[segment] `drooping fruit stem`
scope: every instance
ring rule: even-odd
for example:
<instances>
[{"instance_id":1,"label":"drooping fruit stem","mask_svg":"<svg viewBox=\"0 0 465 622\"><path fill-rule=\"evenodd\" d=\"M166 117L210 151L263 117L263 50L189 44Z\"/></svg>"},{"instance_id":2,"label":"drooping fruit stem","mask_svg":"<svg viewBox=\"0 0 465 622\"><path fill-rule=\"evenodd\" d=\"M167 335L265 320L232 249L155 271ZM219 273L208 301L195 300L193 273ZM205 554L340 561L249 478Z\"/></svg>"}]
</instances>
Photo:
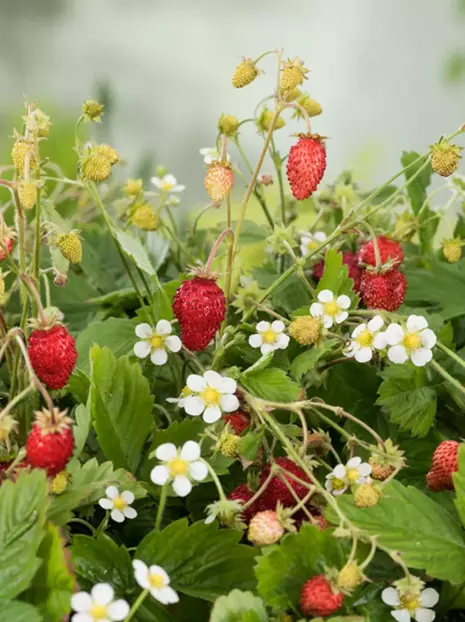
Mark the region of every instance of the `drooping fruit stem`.
<instances>
[{"instance_id":1,"label":"drooping fruit stem","mask_svg":"<svg viewBox=\"0 0 465 622\"><path fill-rule=\"evenodd\" d=\"M25 285L30 294L32 299L37 307L37 312L41 323L44 329L47 327L47 320L45 316L43 306L41 302L40 296L36 287L30 277L23 273L20 277L22 281Z\"/></svg>"},{"instance_id":2,"label":"drooping fruit stem","mask_svg":"<svg viewBox=\"0 0 465 622\"><path fill-rule=\"evenodd\" d=\"M206 264L205 269L207 273L211 271L211 266L220 245L223 240L227 235L231 235L234 240L234 233L232 229L228 228L222 232L214 243L211 250Z\"/></svg>"}]
</instances>

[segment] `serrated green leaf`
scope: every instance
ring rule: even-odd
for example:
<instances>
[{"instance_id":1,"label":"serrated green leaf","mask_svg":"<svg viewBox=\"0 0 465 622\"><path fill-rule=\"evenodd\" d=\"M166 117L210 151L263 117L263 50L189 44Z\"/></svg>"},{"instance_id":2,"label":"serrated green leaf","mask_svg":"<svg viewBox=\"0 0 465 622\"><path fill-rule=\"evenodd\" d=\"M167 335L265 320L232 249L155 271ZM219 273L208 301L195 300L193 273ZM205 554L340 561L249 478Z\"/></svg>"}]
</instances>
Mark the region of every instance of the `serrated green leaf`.
<instances>
[{"instance_id":1,"label":"serrated green leaf","mask_svg":"<svg viewBox=\"0 0 465 622\"><path fill-rule=\"evenodd\" d=\"M82 404L86 404L88 397L90 386L90 380L86 373L79 369L75 368L68 382L66 387L67 391L73 395L78 403Z\"/></svg>"},{"instance_id":2,"label":"serrated green leaf","mask_svg":"<svg viewBox=\"0 0 465 622\"><path fill-rule=\"evenodd\" d=\"M271 296L274 306L278 309L282 309L287 313L291 313L296 309L305 305L309 308L312 300L307 289L298 276L293 275L285 280L284 282L275 289ZM276 280L276 275L272 280Z\"/></svg>"},{"instance_id":3,"label":"serrated green leaf","mask_svg":"<svg viewBox=\"0 0 465 622\"><path fill-rule=\"evenodd\" d=\"M134 558L142 560L149 564L159 564L165 569L171 580L172 587L179 592L207 600L212 601L234 587L245 590L254 588L253 560L257 552L250 547L239 543L242 536L240 532L229 529L219 529L214 523L207 525L202 521L189 526L187 518L172 523L162 531L153 531L144 538L137 548Z\"/></svg>"},{"instance_id":4,"label":"serrated green leaf","mask_svg":"<svg viewBox=\"0 0 465 622\"><path fill-rule=\"evenodd\" d=\"M75 446L73 455L76 459L80 456L83 450L90 430L91 422L91 418L90 409L85 404L79 404L74 412L75 424L73 427L73 434Z\"/></svg>"},{"instance_id":5,"label":"serrated green leaf","mask_svg":"<svg viewBox=\"0 0 465 622\"><path fill-rule=\"evenodd\" d=\"M242 372L243 376L253 373L252 374L267 368L273 359L275 352L270 352L263 355L254 363L249 367Z\"/></svg>"},{"instance_id":6,"label":"serrated green leaf","mask_svg":"<svg viewBox=\"0 0 465 622\"><path fill-rule=\"evenodd\" d=\"M135 263L138 268L150 276L157 276L149 257L147 251L140 240L134 237L129 233L115 228L114 232L123 252Z\"/></svg>"},{"instance_id":7,"label":"serrated green leaf","mask_svg":"<svg viewBox=\"0 0 465 622\"><path fill-rule=\"evenodd\" d=\"M96 289L96 293L88 298L92 298L96 295L103 293L113 292L116 284L120 281L124 271L125 270L111 234L106 228L99 227L94 224L83 226L81 233L83 254L80 266L84 273L86 281L90 281Z\"/></svg>"},{"instance_id":8,"label":"serrated green leaf","mask_svg":"<svg viewBox=\"0 0 465 622\"><path fill-rule=\"evenodd\" d=\"M461 444L459 447L458 456L458 471L452 474L456 496L455 504L463 525L465 526L465 445Z\"/></svg>"},{"instance_id":9,"label":"serrated green leaf","mask_svg":"<svg viewBox=\"0 0 465 622\"><path fill-rule=\"evenodd\" d=\"M417 368L412 365L392 365L385 368L381 374L383 381L378 389L379 397L376 403L386 410L392 422L398 425L401 429L411 431L414 435L422 437L426 435L434 422L437 406L437 399L436 392L432 387L428 386L426 373L423 368Z\"/></svg>"},{"instance_id":10,"label":"serrated green leaf","mask_svg":"<svg viewBox=\"0 0 465 622\"><path fill-rule=\"evenodd\" d=\"M150 260L153 266L154 271L158 271L165 261L168 255L170 244L168 240L155 231L146 233L146 239L147 249Z\"/></svg>"},{"instance_id":11,"label":"serrated green leaf","mask_svg":"<svg viewBox=\"0 0 465 622\"><path fill-rule=\"evenodd\" d=\"M15 483L8 481L3 482L0 488L0 599L12 599L28 588L40 564L37 553L44 534L43 529L47 504L48 486L45 472L41 470L35 470L30 473L21 474Z\"/></svg>"},{"instance_id":12,"label":"serrated green leaf","mask_svg":"<svg viewBox=\"0 0 465 622\"><path fill-rule=\"evenodd\" d=\"M324 272L317 288L317 294L323 290L328 289L333 292L335 296L342 295L348 295L351 299L354 307L354 301L353 280L348 277L348 267L343 262L343 254L335 249L331 248L326 251Z\"/></svg>"},{"instance_id":13,"label":"serrated green leaf","mask_svg":"<svg viewBox=\"0 0 465 622\"><path fill-rule=\"evenodd\" d=\"M130 363L128 357L116 358L109 349L93 346L91 353L92 368L91 375L90 408L99 444L106 458L111 459L115 467L122 467L135 473L140 460L142 449L153 427L152 409L154 400L148 379L143 376L139 363Z\"/></svg>"},{"instance_id":14,"label":"serrated green leaf","mask_svg":"<svg viewBox=\"0 0 465 622\"><path fill-rule=\"evenodd\" d=\"M332 339L327 339L320 345L315 345L297 356L293 361L291 367L291 372L298 382L300 381L303 375L313 369L322 357L340 343L338 340Z\"/></svg>"},{"instance_id":15,"label":"serrated green leaf","mask_svg":"<svg viewBox=\"0 0 465 622\"><path fill-rule=\"evenodd\" d=\"M237 451L240 456L252 461L256 459L260 451L264 434L264 432L261 428L247 433L241 437L239 442Z\"/></svg>"},{"instance_id":16,"label":"serrated green leaf","mask_svg":"<svg viewBox=\"0 0 465 622\"><path fill-rule=\"evenodd\" d=\"M288 377L283 370L275 368L267 368L267 369L240 376L240 383L244 385L246 389L259 398L266 399L270 401L289 402L297 400L300 393L300 387Z\"/></svg>"},{"instance_id":17,"label":"serrated green leaf","mask_svg":"<svg viewBox=\"0 0 465 622\"><path fill-rule=\"evenodd\" d=\"M65 552L65 540L60 537L58 528L51 523L48 523L46 535L39 548L38 554L42 561L42 565L33 580L32 586L27 592L27 600L36 605L48 622L61 622L70 611L70 605L71 597L74 591L74 577L71 571Z\"/></svg>"},{"instance_id":18,"label":"serrated green leaf","mask_svg":"<svg viewBox=\"0 0 465 622\"><path fill-rule=\"evenodd\" d=\"M267 622L269 618L264 604L262 599L256 596L251 592L245 592L235 589L227 595L219 597L215 602L211 613L210 622L251 622L256 620L258 622ZM254 613L254 617L250 616Z\"/></svg>"},{"instance_id":19,"label":"serrated green leaf","mask_svg":"<svg viewBox=\"0 0 465 622\"><path fill-rule=\"evenodd\" d=\"M44 622L42 616L35 606L21 601L11 601L5 602L0 599L0 608L1 614L5 621L6 622Z\"/></svg>"},{"instance_id":20,"label":"serrated green leaf","mask_svg":"<svg viewBox=\"0 0 465 622\"><path fill-rule=\"evenodd\" d=\"M411 180L413 176L417 174L421 167L425 166L423 170L408 184L407 191L414 214L419 214L419 219L421 226L419 229L419 235L423 253L431 252L433 239L435 233L440 219L432 219L434 212L425 203L427 196L427 189L431 182L432 168L430 164L426 164L428 160L428 155L421 158L416 162L420 155L415 152L403 152L401 162L403 167L410 165L405 172L405 177L407 181Z\"/></svg>"},{"instance_id":21,"label":"serrated green leaf","mask_svg":"<svg viewBox=\"0 0 465 622\"><path fill-rule=\"evenodd\" d=\"M334 538L328 531L320 531L317 527L304 523L297 534L288 534L281 541L279 545L274 545L263 550L262 555L258 558L255 571L258 581L258 591L268 605L276 611L281 612L289 608L298 608L301 590L305 582L311 577L325 571L327 567L343 568L344 562L344 555L340 542Z\"/></svg>"},{"instance_id":22,"label":"serrated green leaf","mask_svg":"<svg viewBox=\"0 0 465 622\"><path fill-rule=\"evenodd\" d=\"M338 503L345 516L358 527L369 534L377 536L380 544L390 550L400 552L403 560L410 568L421 569L433 577L455 583L465 582L465 540L463 531L455 516L451 515L440 505L413 486L404 487L400 482L394 480L385 486L383 495L377 505L369 508L357 508L351 495L338 496ZM328 519L339 522L333 510L327 510Z\"/></svg>"},{"instance_id":23,"label":"serrated green leaf","mask_svg":"<svg viewBox=\"0 0 465 622\"><path fill-rule=\"evenodd\" d=\"M104 321L91 322L79 335L76 342L76 346L78 353L77 367L87 373L90 369L90 359L89 354L92 347L96 344L102 347L108 347L118 357L131 351L137 339L135 332L136 323L132 320L120 318L110 318Z\"/></svg>"}]
</instances>

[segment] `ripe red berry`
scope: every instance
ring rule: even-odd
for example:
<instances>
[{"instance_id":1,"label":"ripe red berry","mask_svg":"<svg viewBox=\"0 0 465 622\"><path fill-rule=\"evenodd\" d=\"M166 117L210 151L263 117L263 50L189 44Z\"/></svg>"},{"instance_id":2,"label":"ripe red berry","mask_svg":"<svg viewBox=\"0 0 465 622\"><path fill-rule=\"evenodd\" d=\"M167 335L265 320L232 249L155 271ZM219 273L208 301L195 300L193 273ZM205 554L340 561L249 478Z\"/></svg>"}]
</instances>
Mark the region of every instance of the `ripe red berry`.
<instances>
[{"instance_id":1,"label":"ripe red berry","mask_svg":"<svg viewBox=\"0 0 465 622\"><path fill-rule=\"evenodd\" d=\"M277 475L273 477L262 495L264 504L267 509L275 509L279 501L284 506L291 506L296 505L296 500L285 482ZM310 482L304 471L294 462L286 457L278 457L275 462L282 468L305 482ZM289 486L293 489L296 496L301 500L308 492L308 487L298 482L284 472L280 475L288 482ZM271 464L266 464L260 475L260 487L270 475Z\"/></svg>"},{"instance_id":2,"label":"ripe red berry","mask_svg":"<svg viewBox=\"0 0 465 622\"><path fill-rule=\"evenodd\" d=\"M313 577L305 583L302 589L300 599L300 608L305 616L329 616L339 609L343 605L344 595L342 592L335 592L332 586L325 576L321 574Z\"/></svg>"},{"instance_id":3,"label":"ripe red berry","mask_svg":"<svg viewBox=\"0 0 465 622\"><path fill-rule=\"evenodd\" d=\"M407 282L405 276L397 270L392 270L382 273L366 270L362 276L360 286L360 291L363 301L367 308L372 309L382 309L393 312L397 310L403 302L407 286Z\"/></svg>"},{"instance_id":4,"label":"ripe red berry","mask_svg":"<svg viewBox=\"0 0 465 622\"><path fill-rule=\"evenodd\" d=\"M225 424L229 424L237 435L241 435L250 425L250 418L243 410L239 410L222 416Z\"/></svg>"},{"instance_id":5,"label":"ripe red berry","mask_svg":"<svg viewBox=\"0 0 465 622\"><path fill-rule=\"evenodd\" d=\"M14 244L14 239L11 237L7 236L0 240L2 245L1 247L0 245L0 262L6 259L6 258L11 252L13 248Z\"/></svg>"},{"instance_id":6,"label":"ripe red berry","mask_svg":"<svg viewBox=\"0 0 465 622\"><path fill-rule=\"evenodd\" d=\"M241 501L244 503L248 502L253 496L254 492L251 491L246 483L238 485L227 497L230 500ZM241 514L245 522L248 524L254 515L261 510L266 509L263 505L262 498L259 498L249 507Z\"/></svg>"},{"instance_id":7,"label":"ripe red berry","mask_svg":"<svg viewBox=\"0 0 465 622\"><path fill-rule=\"evenodd\" d=\"M181 341L186 348L192 351L204 350L213 338L225 317L226 311L226 302L224 294L217 284L214 278L203 276L196 276L190 280L183 282L176 292L172 305L174 314L180 323L181 331Z\"/></svg>"},{"instance_id":8,"label":"ripe red berry","mask_svg":"<svg viewBox=\"0 0 465 622\"><path fill-rule=\"evenodd\" d=\"M66 416L66 411L60 412L57 408L53 408L53 413L46 409L36 412L36 420L26 442L27 460L29 464L35 468L41 468L47 470L49 476L53 476L64 469L72 455L74 447L74 439L70 425L72 420Z\"/></svg>"},{"instance_id":9,"label":"ripe red berry","mask_svg":"<svg viewBox=\"0 0 465 622\"><path fill-rule=\"evenodd\" d=\"M343 264L348 265L348 275L354 282L354 290L359 292L362 273L362 270L358 264L358 256L351 252L343 252ZM314 279L318 281L322 278L325 267L325 260L323 259L314 265L312 273Z\"/></svg>"},{"instance_id":10,"label":"ripe red berry","mask_svg":"<svg viewBox=\"0 0 465 622\"><path fill-rule=\"evenodd\" d=\"M453 440L449 440L441 443L436 449L433 455L431 468L426 477L428 488L432 491L436 492L444 490L454 490L452 474L458 470L458 450L460 443Z\"/></svg>"},{"instance_id":11,"label":"ripe red berry","mask_svg":"<svg viewBox=\"0 0 465 622\"><path fill-rule=\"evenodd\" d=\"M61 389L66 385L75 365L77 358L77 352L74 338L70 335L65 327L61 325L56 325L47 329L36 329L31 332L28 344L28 353L30 358L31 364L39 379L52 389Z\"/></svg>"},{"instance_id":12,"label":"ripe red berry","mask_svg":"<svg viewBox=\"0 0 465 622\"><path fill-rule=\"evenodd\" d=\"M404 257L402 248L399 243L384 236L379 236L376 238L379 251L381 265L391 262L393 264L397 267L402 263ZM358 262L373 266L376 266L376 257L374 244L373 240L371 240L361 246L358 252Z\"/></svg>"},{"instance_id":13,"label":"ripe red berry","mask_svg":"<svg viewBox=\"0 0 465 622\"><path fill-rule=\"evenodd\" d=\"M322 138L317 135L302 135L296 144L291 147L289 154L287 165L287 175L293 196L298 200L302 200L308 198L315 191L325 172L326 168L326 150Z\"/></svg>"}]
</instances>

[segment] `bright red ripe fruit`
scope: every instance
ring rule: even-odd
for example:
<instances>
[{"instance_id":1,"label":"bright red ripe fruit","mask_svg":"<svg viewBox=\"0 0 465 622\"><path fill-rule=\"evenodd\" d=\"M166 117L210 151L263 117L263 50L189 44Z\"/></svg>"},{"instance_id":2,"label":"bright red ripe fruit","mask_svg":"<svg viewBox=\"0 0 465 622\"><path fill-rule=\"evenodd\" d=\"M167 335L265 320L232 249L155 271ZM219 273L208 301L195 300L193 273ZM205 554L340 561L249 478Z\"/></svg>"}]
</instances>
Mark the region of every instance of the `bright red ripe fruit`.
<instances>
[{"instance_id":1,"label":"bright red ripe fruit","mask_svg":"<svg viewBox=\"0 0 465 622\"><path fill-rule=\"evenodd\" d=\"M348 265L348 275L354 282L354 290L359 292L362 273L362 270L358 264L358 256L351 252L343 252L343 264ZM314 279L318 281L322 278L325 266L325 260L323 259L314 265L312 273Z\"/></svg>"},{"instance_id":2,"label":"bright red ripe fruit","mask_svg":"<svg viewBox=\"0 0 465 622\"><path fill-rule=\"evenodd\" d=\"M74 338L70 335L65 327L61 325L56 325L50 328L46 329L37 328L31 332L28 343L28 352L32 367L41 381L45 383L50 389L61 389L66 385L75 365L77 358L77 354Z\"/></svg>"},{"instance_id":3,"label":"bright red ripe fruit","mask_svg":"<svg viewBox=\"0 0 465 622\"><path fill-rule=\"evenodd\" d=\"M381 265L391 262L397 268L402 262L404 257L402 248L399 243L384 236L379 236L376 238L380 256ZM358 262L373 266L376 266L376 257L374 244L373 240L371 240L361 246L358 252Z\"/></svg>"},{"instance_id":4,"label":"bright red ripe fruit","mask_svg":"<svg viewBox=\"0 0 465 622\"><path fill-rule=\"evenodd\" d=\"M2 245L6 248L4 248L0 246L0 262L4 260L11 252L13 248L14 244L14 239L11 237L4 237L1 241Z\"/></svg>"},{"instance_id":5,"label":"bright red ripe fruit","mask_svg":"<svg viewBox=\"0 0 465 622\"><path fill-rule=\"evenodd\" d=\"M407 282L405 276L397 270L392 270L382 273L367 270L363 272L360 285L360 291L363 301L367 308L372 309L382 309L393 312L397 310L403 302L407 286Z\"/></svg>"},{"instance_id":6,"label":"bright red ripe fruit","mask_svg":"<svg viewBox=\"0 0 465 622\"><path fill-rule=\"evenodd\" d=\"M222 416L226 424L229 424L237 435L241 435L250 425L250 418L243 410L239 410Z\"/></svg>"},{"instance_id":7,"label":"bright red ripe fruit","mask_svg":"<svg viewBox=\"0 0 465 622\"><path fill-rule=\"evenodd\" d=\"M302 589L300 599L300 608L305 616L328 616L332 614L342 606L344 599L344 594L341 592L334 592L330 583L324 575L316 575L306 582Z\"/></svg>"},{"instance_id":8,"label":"bright red ripe fruit","mask_svg":"<svg viewBox=\"0 0 465 622\"><path fill-rule=\"evenodd\" d=\"M245 483L238 486L226 497L230 500L242 501L244 503L248 502L253 496L254 492L251 491L246 483ZM242 513L244 521L248 524L254 515L261 510L266 509L263 505L262 498L260 498L256 501Z\"/></svg>"},{"instance_id":9,"label":"bright red ripe fruit","mask_svg":"<svg viewBox=\"0 0 465 622\"><path fill-rule=\"evenodd\" d=\"M308 198L315 191L325 172L326 168L326 150L322 138L318 135L302 135L297 143L291 147L287 163L287 175L293 196L298 200L302 200Z\"/></svg>"},{"instance_id":10,"label":"bright red ripe fruit","mask_svg":"<svg viewBox=\"0 0 465 622\"><path fill-rule=\"evenodd\" d=\"M213 338L225 317L226 311L226 302L224 294L213 278L205 276L196 276L190 280L183 282L176 292L172 305L174 314L180 323L181 331L181 341L186 348L192 351L204 350Z\"/></svg>"},{"instance_id":11,"label":"bright red ripe fruit","mask_svg":"<svg viewBox=\"0 0 465 622\"><path fill-rule=\"evenodd\" d=\"M49 476L53 476L64 469L67 463L71 457L74 449L74 439L70 425L72 420L66 416L66 412L60 412L57 408L53 408L53 413L46 409L36 412L36 420L29 435L26 443L27 459L28 463L35 468L41 468L47 470Z\"/></svg>"},{"instance_id":12,"label":"bright red ripe fruit","mask_svg":"<svg viewBox=\"0 0 465 622\"><path fill-rule=\"evenodd\" d=\"M441 443L436 449L433 455L431 468L426 477L428 488L432 491L436 492L444 490L454 490L452 474L458 470L458 450L460 443L453 440L449 440Z\"/></svg>"},{"instance_id":13,"label":"bright red ripe fruit","mask_svg":"<svg viewBox=\"0 0 465 622\"><path fill-rule=\"evenodd\" d=\"M263 493L263 502L267 509L275 509L278 502L285 506L291 506L296 505L296 501L294 497L285 482L277 476L274 476ZM310 482L304 471L294 462L286 457L280 457L275 460L276 464L305 482ZM282 474L299 499L302 499L308 492L308 487L299 483L284 473ZM264 483L270 473L271 465L267 463L260 474L260 486Z\"/></svg>"}]
</instances>

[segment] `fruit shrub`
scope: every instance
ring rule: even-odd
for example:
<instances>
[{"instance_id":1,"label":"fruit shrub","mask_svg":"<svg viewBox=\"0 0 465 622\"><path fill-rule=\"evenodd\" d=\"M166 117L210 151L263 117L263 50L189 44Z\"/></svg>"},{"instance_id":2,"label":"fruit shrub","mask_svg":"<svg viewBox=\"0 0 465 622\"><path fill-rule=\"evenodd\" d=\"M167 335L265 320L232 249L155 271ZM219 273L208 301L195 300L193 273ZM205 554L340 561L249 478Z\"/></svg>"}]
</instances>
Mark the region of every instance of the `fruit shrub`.
<instances>
[{"instance_id":1,"label":"fruit shrub","mask_svg":"<svg viewBox=\"0 0 465 622\"><path fill-rule=\"evenodd\" d=\"M0 601L3 619L13 622L210 620L214 622L315 620L358 621L460 619L465 581L465 450L459 439L464 434L465 378L465 281L461 251L465 227L463 212L454 210L465 194L465 181L456 173L460 157L459 138L463 127L434 143L424 154L404 152L401 170L373 192L359 190L347 172L326 188L320 184L326 168L326 138L311 132L311 119L323 113L319 103L303 91L308 71L299 59L284 61L278 50L239 63L231 81L236 89L262 78L260 66L274 57L277 63L275 92L260 102L250 120L221 114L216 148L202 150L206 165L205 188L211 201L190 223L172 217L185 187L160 166L149 191L139 178L113 183L111 174L122 158L112 146L82 141L82 125L101 121L103 105L87 99L76 127L77 177L69 178L46 155L51 119L34 104L27 104L20 133L15 131L11 165L2 166L1 256L2 408L0 415ZM244 124L255 123L264 145L254 167L240 146ZM301 133L286 157L278 151L279 135L289 113L301 121ZM230 193L244 184L245 194L235 217ZM452 221L456 230L440 241L437 226ZM448 198L438 211L431 208L431 200L442 189ZM250 216L252 208L262 210L266 226L259 226ZM434 174L447 178L446 184L428 191ZM266 154L276 169L273 175L261 173ZM251 260L250 248L258 246L265 260Z\"/></svg>"}]
</instances>

